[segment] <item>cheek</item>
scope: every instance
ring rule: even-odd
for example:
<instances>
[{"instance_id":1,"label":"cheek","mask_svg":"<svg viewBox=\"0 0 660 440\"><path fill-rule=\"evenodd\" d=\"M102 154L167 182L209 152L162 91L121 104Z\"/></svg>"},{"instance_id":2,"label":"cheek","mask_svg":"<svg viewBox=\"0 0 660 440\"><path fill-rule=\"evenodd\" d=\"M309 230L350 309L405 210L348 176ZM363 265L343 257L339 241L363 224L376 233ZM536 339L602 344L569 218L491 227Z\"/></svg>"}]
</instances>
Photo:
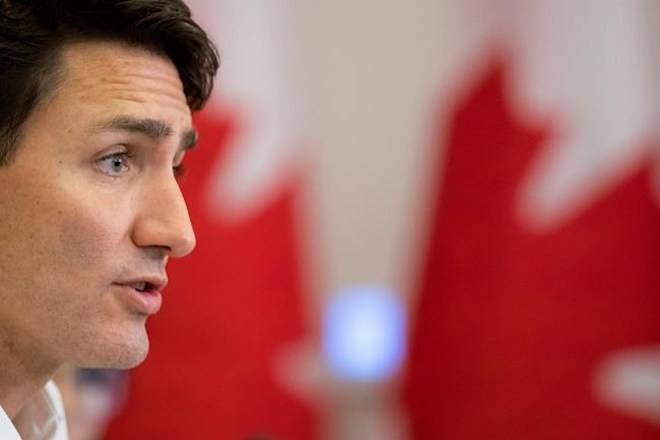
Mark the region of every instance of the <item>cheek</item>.
<instances>
[{"instance_id":1,"label":"cheek","mask_svg":"<svg viewBox=\"0 0 660 440\"><path fill-rule=\"evenodd\" d=\"M31 259L32 267L39 268L39 278L45 278L63 287L84 283L91 289L114 275L113 270L129 235L129 223L120 206L106 203L101 194L71 188L72 186L61 186L59 190L44 192L39 201L37 208L33 206L23 213L24 221L15 239L24 248L21 252L23 258Z\"/></svg>"},{"instance_id":2,"label":"cheek","mask_svg":"<svg viewBox=\"0 0 660 440\"><path fill-rule=\"evenodd\" d=\"M49 333L61 335L69 334L68 325L83 325L85 317L100 315L99 309L108 305L98 300L107 290L109 285L116 277L129 249L127 245L129 226L119 207L113 207L112 212L104 208L97 198L78 193L49 192L47 197L31 200L29 204L20 202L21 198L15 198L11 210L11 218L0 231L4 252L0 253L0 303L4 305L0 313L0 324L24 329L35 334L47 323ZM74 317L65 321L59 318L64 315Z\"/></svg>"},{"instance_id":3,"label":"cheek","mask_svg":"<svg viewBox=\"0 0 660 440\"><path fill-rule=\"evenodd\" d=\"M96 271L111 271L112 266L117 266L122 255L122 250L129 237L128 221L116 211L104 210L99 208L98 203L79 203L68 207L69 209L59 209L57 213L55 240L54 248L58 250L58 259L68 268L67 272L71 270L80 271L79 276L92 275ZM113 274L101 273L96 275L109 276Z\"/></svg>"},{"instance_id":4,"label":"cheek","mask_svg":"<svg viewBox=\"0 0 660 440\"><path fill-rule=\"evenodd\" d=\"M112 231L108 231L106 226L96 218L85 213L76 212L73 216L60 213L56 223L56 242L55 248L60 250L59 259L66 261L68 266L77 267L84 267L88 264L96 260L104 253L104 249L110 245L107 241L111 239Z\"/></svg>"},{"instance_id":5,"label":"cheek","mask_svg":"<svg viewBox=\"0 0 660 440\"><path fill-rule=\"evenodd\" d=\"M50 309L43 310L43 314L54 314L75 317L76 327L85 326L88 320L93 320L95 316L105 315L107 307L106 295L109 286L118 274L124 246L122 226L115 222L96 206L69 200L68 204L61 203L54 212L46 230L42 230L43 252L36 263L40 269L39 274L34 279L37 306ZM74 334L65 329L61 334Z\"/></svg>"}]
</instances>

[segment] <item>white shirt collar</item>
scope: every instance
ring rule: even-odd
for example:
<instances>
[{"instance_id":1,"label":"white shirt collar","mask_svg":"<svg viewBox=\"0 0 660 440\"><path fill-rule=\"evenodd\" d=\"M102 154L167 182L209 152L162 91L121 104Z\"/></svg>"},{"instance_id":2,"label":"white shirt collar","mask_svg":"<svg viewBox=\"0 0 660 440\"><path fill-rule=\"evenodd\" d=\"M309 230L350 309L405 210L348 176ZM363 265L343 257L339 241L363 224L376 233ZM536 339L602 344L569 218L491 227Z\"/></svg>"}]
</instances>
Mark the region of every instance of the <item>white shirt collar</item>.
<instances>
[{"instance_id":1,"label":"white shirt collar","mask_svg":"<svg viewBox=\"0 0 660 440\"><path fill-rule=\"evenodd\" d=\"M20 436L16 428L4 410L0 406L0 439L5 440L68 440L68 435L61 396L55 382L49 381L41 392L30 401L17 417L17 423L22 425L21 429L24 433L24 439Z\"/></svg>"},{"instance_id":2,"label":"white shirt collar","mask_svg":"<svg viewBox=\"0 0 660 440\"><path fill-rule=\"evenodd\" d=\"M0 406L0 438L10 440L21 440L19 435L16 430L13 424L4 410Z\"/></svg>"}]
</instances>

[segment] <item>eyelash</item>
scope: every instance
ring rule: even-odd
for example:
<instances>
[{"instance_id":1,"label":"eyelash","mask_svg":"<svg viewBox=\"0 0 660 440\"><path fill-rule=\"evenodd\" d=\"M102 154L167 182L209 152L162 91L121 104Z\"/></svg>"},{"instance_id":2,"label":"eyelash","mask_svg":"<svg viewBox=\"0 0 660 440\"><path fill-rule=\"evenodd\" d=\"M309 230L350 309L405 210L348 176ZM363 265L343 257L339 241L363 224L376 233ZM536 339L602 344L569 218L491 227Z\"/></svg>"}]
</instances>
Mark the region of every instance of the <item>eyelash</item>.
<instances>
[{"instance_id":1,"label":"eyelash","mask_svg":"<svg viewBox=\"0 0 660 440\"><path fill-rule=\"evenodd\" d=\"M111 154L101 158L98 161L100 169L103 163L108 161L112 161L121 160L123 165L122 171L114 172L101 169L101 171L108 175L112 177L119 177L119 174L129 169L128 160L134 156L131 152L125 151Z\"/></svg>"},{"instance_id":2,"label":"eyelash","mask_svg":"<svg viewBox=\"0 0 660 440\"><path fill-rule=\"evenodd\" d=\"M113 160L122 159L124 167L122 171L129 169L129 165L125 162L134 157L134 153L127 151L110 154L102 158L97 161L101 163L108 160ZM181 178L186 175L187 169L182 162L181 164L173 166L172 168L174 176L177 180ZM120 172L116 173L109 173L105 173L114 177L118 177Z\"/></svg>"}]
</instances>

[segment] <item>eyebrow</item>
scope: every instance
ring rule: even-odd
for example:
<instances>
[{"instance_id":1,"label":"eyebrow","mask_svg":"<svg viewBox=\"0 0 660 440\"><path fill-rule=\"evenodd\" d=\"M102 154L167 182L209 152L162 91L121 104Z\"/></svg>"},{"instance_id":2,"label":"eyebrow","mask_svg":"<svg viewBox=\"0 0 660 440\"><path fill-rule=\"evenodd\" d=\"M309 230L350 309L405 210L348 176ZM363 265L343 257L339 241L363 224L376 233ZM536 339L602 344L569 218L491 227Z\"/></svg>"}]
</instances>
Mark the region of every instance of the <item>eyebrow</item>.
<instances>
[{"instance_id":1,"label":"eyebrow","mask_svg":"<svg viewBox=\"0 0 660 440\"><path fill-rule=\"evenodd\" d=\"M130 116L118 116L111 119L98 123L95 127L95 131L123 131L142 134L156 141L172 136L174 132L170 124L163 120L147 118L137 118ZM188 129L181 137L179 148L180 151L190 150L196 146L198 137L198 132L194 129Z\"/></svg>"}]
</instances>

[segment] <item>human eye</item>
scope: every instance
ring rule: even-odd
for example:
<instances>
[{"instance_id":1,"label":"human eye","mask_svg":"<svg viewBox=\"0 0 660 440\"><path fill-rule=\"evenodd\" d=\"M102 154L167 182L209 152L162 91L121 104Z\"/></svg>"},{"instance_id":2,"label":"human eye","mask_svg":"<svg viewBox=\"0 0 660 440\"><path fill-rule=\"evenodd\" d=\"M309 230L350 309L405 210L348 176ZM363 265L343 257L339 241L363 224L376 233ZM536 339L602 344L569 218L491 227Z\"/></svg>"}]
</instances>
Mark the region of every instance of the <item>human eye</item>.
<instances>
[{"instance_id":1,"label":"human eye","mask_svg":"<svg viewBox=\"0 0 660 440\"><path fill-rule=\"evenodd\" d=\"M118 177L130 169L129 160L132 156L127 150L122 152L118 152L107 155L97 160L96 167L102 172L113 177Z\"/></svg>"}]
</instances>

